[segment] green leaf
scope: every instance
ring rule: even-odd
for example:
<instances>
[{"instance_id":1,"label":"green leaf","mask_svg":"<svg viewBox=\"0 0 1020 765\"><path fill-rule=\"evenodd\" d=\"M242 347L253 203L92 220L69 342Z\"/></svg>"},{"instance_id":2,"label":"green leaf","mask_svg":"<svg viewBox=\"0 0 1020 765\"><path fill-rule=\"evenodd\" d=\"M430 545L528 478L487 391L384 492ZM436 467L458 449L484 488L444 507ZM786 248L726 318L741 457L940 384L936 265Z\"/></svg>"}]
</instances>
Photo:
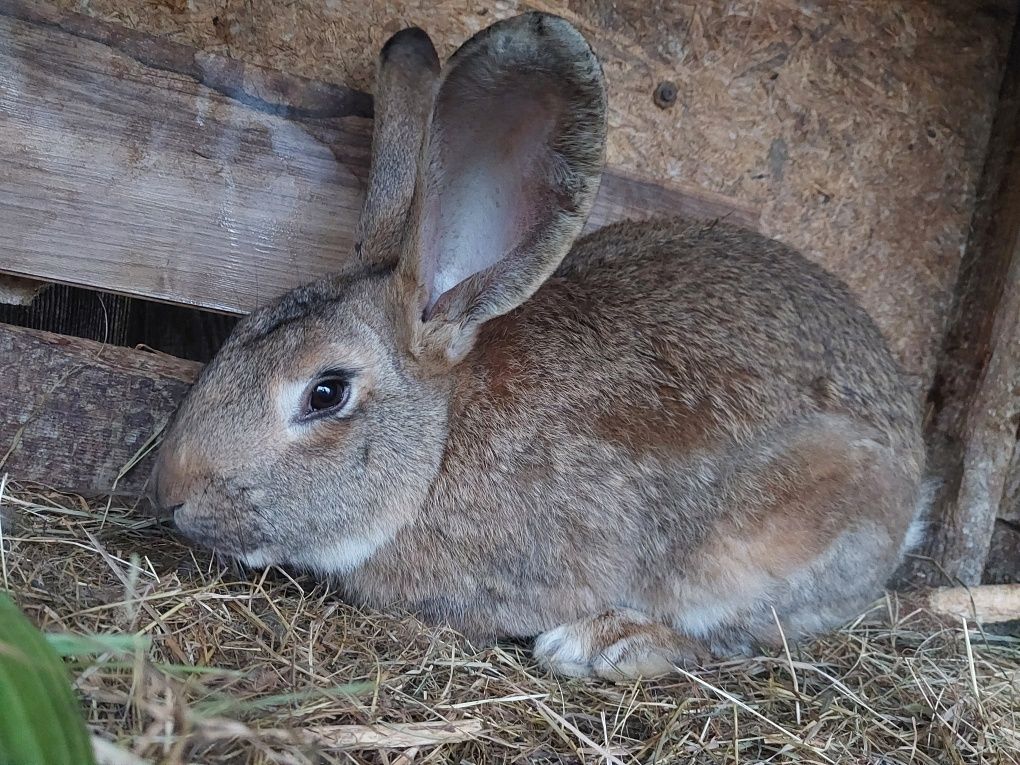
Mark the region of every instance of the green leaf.
<instances>
[{"instance_id":1,"label":"green leaf","mask_svg":"<svg viewBox=\"0 0 1020 765\"><path fill-rule=\"evenodd\" d=\"M316 699L363 695L375 690L375 684L370 682L357 682L331 688L315 688L302 691L245 699L226 698L204 702L194 705L192 710L197 717L211 717L231 713L263 711L282 706Z\"/></svg>"},{"instance_id":2,"label":"green leaf","mask_svg":"<svg viewBox=\"0 0 1020 765\"><path fill-rule=\"evenodd\" d=\"M139 650L147 650L150 641L145 636L100 634L94 635L76 635L68 633L50 633L45 635L46 640L58 655L62 657L77 656L90 656L102 653L134 653Z\"/></svg>"},{"instance_id":3,"label":"green leaf","mask_svg":"<svg viewBox=\"0 0 1020 765\"><path fill-rule=\"evenodd\" d=\"M34 627L5 593L0 593L0 765L95 765L90 741L78 703L72 692L65 666L43 635Z\"/></svg>"}]
</instances>

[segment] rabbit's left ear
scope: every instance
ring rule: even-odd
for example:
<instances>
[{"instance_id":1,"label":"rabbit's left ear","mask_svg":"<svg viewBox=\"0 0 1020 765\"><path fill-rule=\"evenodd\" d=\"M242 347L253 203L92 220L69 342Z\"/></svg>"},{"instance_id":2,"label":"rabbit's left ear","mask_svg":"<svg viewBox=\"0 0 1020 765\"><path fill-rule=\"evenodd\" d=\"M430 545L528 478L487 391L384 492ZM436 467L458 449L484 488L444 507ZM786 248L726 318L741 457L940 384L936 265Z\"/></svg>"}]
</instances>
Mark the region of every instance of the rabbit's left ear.
<instances>
[{"instance_id":1,"label":"rabbit's left ear","mask_svg":"<svg viewBox=\"0 0 1020 765\"><path fill-rule=\"evenodd\" d=\"M424 143L400 268L404 283L411 286L408 297L411 322L422 322L415 333L423 346L436 346L454 363L468 351L479 325L524 303L556 269L583 227L596 196L604 160L606 125L606 95L600 66L588 43L566 20L548 14L530 13L497 23L473 37L452 56L441 77Z\"/></svg>"},{"instance_id":2,"label":"rabbit's left ear","mask_svg":"<svg viewBox=\"0 0 1020 765\"><path fill-rule=\"evenodd\" d=\"M356 232L357 249L363 262L393 265L398 257L414 193L418 163L439 77L440 66L437 54L431 40L423 30L413 27L396 32L385 44L378 57L372 147L372 160L366 197Z\"/></svg>"}]
</instances>

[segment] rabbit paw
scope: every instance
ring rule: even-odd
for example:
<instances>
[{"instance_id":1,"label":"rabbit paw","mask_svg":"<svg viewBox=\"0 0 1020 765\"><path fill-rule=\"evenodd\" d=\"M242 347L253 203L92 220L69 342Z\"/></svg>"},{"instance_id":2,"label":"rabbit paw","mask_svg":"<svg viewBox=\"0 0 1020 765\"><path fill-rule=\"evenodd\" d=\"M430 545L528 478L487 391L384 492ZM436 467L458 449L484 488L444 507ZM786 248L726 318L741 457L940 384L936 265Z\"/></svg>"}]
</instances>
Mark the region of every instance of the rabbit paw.
<instances>
[{"instance_id":1,"label":"rabbit paw","mask_svg":"<svg viewBox=\"0 0 1020 765\"><path fill-rule=\"evenodd\" d=\"M557 627L542 634L535 640L534 655L540 663L555 673L576 677L596 676L612 681L640 677L649 678L670 674L676 665L687 666L703 663L709 656L699 643L636 611L619 609Z\"/></svg>"}]
</instances>

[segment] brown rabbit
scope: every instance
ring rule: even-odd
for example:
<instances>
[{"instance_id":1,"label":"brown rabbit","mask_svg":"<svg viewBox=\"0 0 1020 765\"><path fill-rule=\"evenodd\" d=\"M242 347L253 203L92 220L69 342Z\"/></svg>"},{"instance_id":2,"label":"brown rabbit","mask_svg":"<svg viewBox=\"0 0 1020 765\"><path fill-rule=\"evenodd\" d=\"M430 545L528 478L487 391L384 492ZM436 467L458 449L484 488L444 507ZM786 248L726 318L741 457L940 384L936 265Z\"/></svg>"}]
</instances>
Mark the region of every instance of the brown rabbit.
<instances>
[{"instance_id":1,"label":"brown rabbit","mask_svg":"<svg viewBox=\"0 0 1020 765\"><path fill-rule=\"evenodd\" d=\"M877 596L911 540L922 505L923 451L916 405L877 328L838 280L781 244L724 224L666 221L612 225L574 244L596 196L604 155L607 102L600 65L582 36L559 17L531 12L493 25L466 42L441 73L434 48L421 29L404 30L388 41L380 56L374 162L355 256L337 276L296 290L243 320L189 395L168 432L155 474L156 498L187 536L252 565L289 564L339 579L352 599L371 606L408 608L477 637L537 636L536 656L554 670L572 675L651 676L682 663L776 643L782 629L790 639L835 627Z\"/></svg>"}]
</instances>

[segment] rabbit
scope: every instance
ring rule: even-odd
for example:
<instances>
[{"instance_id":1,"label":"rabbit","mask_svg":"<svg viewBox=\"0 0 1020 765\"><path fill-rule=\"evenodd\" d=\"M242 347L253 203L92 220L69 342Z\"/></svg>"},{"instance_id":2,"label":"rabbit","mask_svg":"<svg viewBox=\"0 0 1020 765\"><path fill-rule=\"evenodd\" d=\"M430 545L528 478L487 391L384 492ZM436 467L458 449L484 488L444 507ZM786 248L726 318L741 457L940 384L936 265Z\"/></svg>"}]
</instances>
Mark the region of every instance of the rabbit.
<instances>
[{"instance_id":1,"label":"rabbit","mask_svg":"<svg viewBox=\"0 0 1020 765\"><path fill-rule=\"evenodd\" d=\"M536 661L553 673L614 679L655 676L834 630L873 601L917 535L924 502L924 457L918 404L879 331L842 282L785 245L726 223L667 219L612 224L578 240L598 190L605 157L607 98L601 67L584 37L561 17L532 11L494 24L471 38L441 67L430 37L416 27L396 33L379 53L372 167L354 251L326 278L297 289L245 317L200 376L168 427L151 477L153 500L187 537L252 567L288 565L333 581L355 605L412 612L478 640L532 639Z\"/></svg>"}]
</instances>

